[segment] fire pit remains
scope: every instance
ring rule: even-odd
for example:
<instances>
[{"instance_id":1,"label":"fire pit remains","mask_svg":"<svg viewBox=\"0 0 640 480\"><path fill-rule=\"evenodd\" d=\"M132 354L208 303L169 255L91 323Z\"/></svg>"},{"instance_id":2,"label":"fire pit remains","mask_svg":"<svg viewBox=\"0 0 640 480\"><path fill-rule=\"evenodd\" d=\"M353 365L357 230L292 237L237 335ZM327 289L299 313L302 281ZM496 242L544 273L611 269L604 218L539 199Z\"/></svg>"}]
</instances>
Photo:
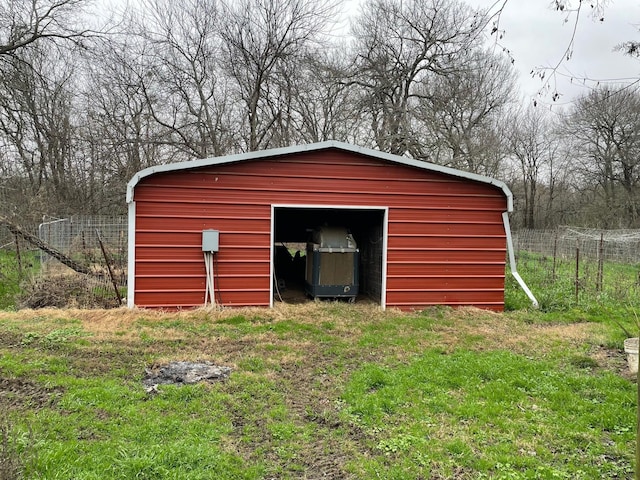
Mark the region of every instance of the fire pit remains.
<instances>
[{"instance_id":1,"label":"fire pit remains","mask_svg":"<svg viewBox=\"0 0 640 480\"><path fill-rule=\"evenodd\" d=\"M174 384L178 385L187 384L193 384L204 381L210 383L227 379L232 371L230 367L214 365L213 363L207 361L203 362L175 361L167 364L150 367L145 369L145 375L143 379L143 384L147 387L152 387L161 384Z\"/></svg>"}]
</instances>

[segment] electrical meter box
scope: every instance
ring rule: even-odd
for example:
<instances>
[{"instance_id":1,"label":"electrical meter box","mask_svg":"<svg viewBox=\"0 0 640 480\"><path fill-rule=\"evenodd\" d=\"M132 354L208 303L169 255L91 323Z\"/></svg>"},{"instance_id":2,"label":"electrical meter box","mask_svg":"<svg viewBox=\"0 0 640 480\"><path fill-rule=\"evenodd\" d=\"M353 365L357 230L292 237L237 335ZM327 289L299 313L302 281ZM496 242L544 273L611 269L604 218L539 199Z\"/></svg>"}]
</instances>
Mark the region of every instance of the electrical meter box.
<instances>
[{"instance_id":1,"label":"electrical meter box","mask_svg":"<svg viewBox=\"0 0 640 480\"><path fill-rule=\"evenodd\" d=\"M219 248L219 230L202 230L202 251L207 252L218 252Z\"/></svg>"},{"instance_id":2,"label":"electrical meter box","mask_svg":"<svg viewBox=\"0 0 640 480\"><path fill-rule=\"evenodd\" d=\"M338 298L346 298L353 302L358 294L359 284L358 272L359 262L359 250L353 237L346 228L324 227L313 231L312 240L307 245L306 256L305 292L313 298L323 297Z\"/></svg>"}]
</instances>

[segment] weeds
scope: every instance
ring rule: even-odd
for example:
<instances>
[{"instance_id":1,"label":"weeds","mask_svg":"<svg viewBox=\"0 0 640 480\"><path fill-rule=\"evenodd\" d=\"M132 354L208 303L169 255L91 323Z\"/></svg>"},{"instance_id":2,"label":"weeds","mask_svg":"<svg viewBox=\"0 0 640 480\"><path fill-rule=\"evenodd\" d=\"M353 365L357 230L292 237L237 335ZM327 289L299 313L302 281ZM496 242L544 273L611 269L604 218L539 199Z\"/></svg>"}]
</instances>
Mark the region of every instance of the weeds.
<instances>
[{"instance_id":1,"label":"weeds","mask_svg":"<svg viewBox=\"0 0 640 480\"><path fill-rule=\"evenodd\" d=\"M621 307L640 307L640 283L638 282L640 266L607 262L603 262L602 277L598 275L597 262L585 260L579 264L577 271L575 261L570 259L558 260L554 264L553 259L543 255L519 251L518 270L539 301L541 312L565 312L575 308L585 311L593 311L617 309ZM530 303L513 278L507 272L505 294L505 310L516 310L529 307Z\"/></svg>"},{"instance_id":2,"label":"weeds","mask_svg":"<svg viewBox=\"0 0 640 480\"><path fill-rule=\"evenodd\" d=\"M13 425L9 416L5 413L0 413L0 480L18 480L26 477L26 471L34 466L36 458L32 432L28 431L25 435L21 432Z\"/></svg>"},{"instance_id":3,"label":"weeds","mask_svg":"<svg viewBox=\"0 0 640 480\"><path fill-rule=\"evenodd\" d=\"M23 466L13 433L12 429L6 418L0 418L0 480L13 480L23 478Z\"/></svg>"},{"instance_id":4,"label":"weeds","mask_svg":"<svg viewBox=\"0 0 640 480\"><path fill-rule=\"evenodd\" d=\"M32 345L38 345L50 349L60 348L65 346L75 339L88 335L82 329L81 327L66 327L68 328L56 329L45 334L41 334L37 332L26 332L23 336L21 344L25 346Z\"/></svg>"},{"instance_id":5,"label":"weeds","mask_svg":"<svg viewBox=\"0 0 640 480\"><path fill-rule=\"evenodd\" d=\"M616 310L624 304L640 310L640 266L604 262L600 271L596 261L582 260L576 272L575 260L564 258L554 259L543 255L521 251L518 255L518 270L538 299L541 311L549 313L568 312L575 308L585 311L591 311L596 315L602 310ZM118 306L111 288L100 281L82 275L70 274L35 277L39 264L35 252L28 252L24 255L23 268L19 269L14 252L3 250L0 254L0 309L16 308L70 307L91 308L112 308ZM531 303L512 276L507 271L505 285L505 310L510 311L530 308ZM220 324L238 328L239 335L246 325L254 320L250 317L237 315L221 319ZM432 313L436 319L438 312L437 306ZM326 311L331 312L333 306L327 305ZM126 295L123 286L121 294Z\"/></svg>"},{"instance_id":6,"label":"weeds","mask_svg":"<svg viewBox=\"0 0 640 480\"><path fill-rule=\"evenodd\" d=\"M35 278L28 282L23 284L20 293L17 297L17 305L22 308L64 307L97 308L112 308L118 306L115 299L101 287L101 283L85 275L73 274L63 274Z\"/></svg>"}]
</instances>

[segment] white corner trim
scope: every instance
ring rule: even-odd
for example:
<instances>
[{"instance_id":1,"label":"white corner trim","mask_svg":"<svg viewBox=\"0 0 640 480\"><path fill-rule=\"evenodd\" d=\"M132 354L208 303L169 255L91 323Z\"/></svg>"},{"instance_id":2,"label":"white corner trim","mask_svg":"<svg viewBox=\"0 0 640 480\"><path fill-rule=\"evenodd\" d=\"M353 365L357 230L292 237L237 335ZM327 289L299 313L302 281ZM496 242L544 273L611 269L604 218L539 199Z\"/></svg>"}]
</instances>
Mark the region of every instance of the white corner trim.
<instances>
[{"instance_id":1,"label":"white corner trim","mask_svg":"<svg viewBox=\"0 0 640 480\"><path fill-rule=\"evenodd\" d=\"M128 258L127 262L128 269L127 273L128 277L127 286L127 308L135 308L135 302L134 296L135 288L135 234L136 212L136 206L135 202L130 202L128 206Z\"/></svg>"}]
</instances>

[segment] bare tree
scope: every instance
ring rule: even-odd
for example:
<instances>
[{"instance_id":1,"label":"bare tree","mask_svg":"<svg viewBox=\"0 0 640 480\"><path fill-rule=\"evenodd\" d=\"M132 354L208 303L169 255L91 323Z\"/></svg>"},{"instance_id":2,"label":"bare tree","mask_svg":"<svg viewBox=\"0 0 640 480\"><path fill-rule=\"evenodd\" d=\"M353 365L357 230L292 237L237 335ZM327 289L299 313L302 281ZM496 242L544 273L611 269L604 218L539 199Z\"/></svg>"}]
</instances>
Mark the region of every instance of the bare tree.
<instances>
[{"instance_id":1,"label":"bare tree","mask_svg":"<svg viewBox=\"0 0 640 480\"><path fill-rule=\"evenodd\" d=\"M134 28L143 46L136 44L139 50L137 56L140 66L134 68L141 74L137 82L141 86L154 121L165 129L168 142L188 156L201 158L225 154L233 147L235 126L231 114L233 103L226 80L221 71L221 55L219 28L220 21L218 7L215 1L186 0L179 2L168 0L144 0L134 19Z\"/></svg>"},{"instance_id":2,"label":"bare tree","mask_svg":"<svg viewBox=\"0 0 640 480\"><path fill-rule=\"evenodd\" d=\"M330 15L334 10L332 3L326 0L311 2L304 0L240 0L223 4L224 21L221 34L224 43L225 69L235 85L235 92L243 106L242 115L246 132L241 148L252 151L271 145L271 132L287 114L286 109L278 107L284 105L276 99L282 93L276 81L277 74L294 71L289 65L303 56L306 48L313 43L319 41L330 19Z\"/></svg>"},{"instance_id":3,"label":"bare tree","mask_svg":"<svg viewBox=\"0 0 640 480\"><path fill-rule=\"evenodd\" d=\"M1 141L11 154L4 158L10 165L6 167L16 175L21 176L26 180L21 198L15 202L25 207L25 198L29 199L26 204L39 200L50 205L71 205L75 199L75 183L70 179L74 155L74 135L75 127L73 122L74 94L74 60L68 53L47 49L44 45L20 51L20 56L14 56L0 68L0 131Z\"/></svg>"},{"instance_id":4,"label":"bare tree","mask_svg":"<svg viewBox=\"0 0 640 480\"><path fill-rule=\"evenodd\" d=\"M523 227L531 229L536 228L536 215L540 209L540 187L547 182L550 187L553 181L553 157L555 144L552 139L550 122L542 110L531 107L516 112L511 118L511 126L508 137L510 151L516 161L520 181L522 186L521 190L523 218Z\"/></svg>"},{"instance_id":5,"label":"bare tree","mask_svg":"<svg viewBox=\"0 0 640 480\"><path fill-rule=\"evenodd\" d=\"M417 101L416 87L428 77L450 74L461 66L455 63L462 53L476 46L484 25L482 16L455 0L374 0L364 5L360 16L355 19L352 29L355 38L356 70L353 81L363 89L363 108L367 110L375 144L379 149L401 155L414 149L411 122L412 113Z\"/></svg>"},{"instance_id":6,"label":"bare tree","mask_svg":"<svg viewBox=\"0 0 640 480\"><path fill-rule=\"evenodd\" d=\"M80 42L95 32L88 29L77 27L76 23L84 8L89 4L89 0L4 0L0 5L0 56L11 54L39 41L44 40L50 42L65 41Z\"/></svg>"},{"instance_id":7,"label":"bare tree","mask_svg":"<svg viewBox=\"0 0 640 480\"><path fill-rule=\"evenodd\" d=\"M612 88L600 88L579 99L566 116L563 131L565 135L571 142L576 160L576 169L585 185L593 185L600 198L601 217L607 226L638 226L640 217L640 92L626 87Z\"/></svg>"},{"instance_id":8,"label":"bare tree","mask_svg":"<svg viewBox=\"0 0 640 480\"><path fill-rule=\"evenodd\" d=\"M431 76L422 81L417 92L419 102L416 111L417 126L412 136L419 139L426 131L438 148L434 148L427 140L415 146L411 152L414 157L485 175L496 176L500 175L500 165L505 155L504 140L505 122L507 107L514 102L516 82L512 65L503 58L484 50L473 50L459 54L459 67L443 75Z\"/></svg>"},{"instance_id":9,"label":"bare tree","mask_svg":"<svg viewBox=\"0 0 640 480\"><path fill-rule=\"evenodd\" d=\"M347 84L349 62L344 53L345 49L337 48L322 52L318 51L311 52L297 63L298 74L291 86L293 114L295 118L295 127L300 141L305 143L330 140L347 141L358 143L358 133L360 129L361 120L352 85Z\"/></svg>"},{"instance_id":10,"label":"bare tree","mask_svg":"<svg viewBox=\"0 0 640 480\"><path fill-rule=\"evenodd\" d=\"M1 157L3 176L0 180L15 213L27 214L51 209L64 210L85 208L81 183L75 175L84 169L78 167L77 120L75 116L78 85L78 51L93 45L90 41L100 37L100 32L85 27L89 18L84 16L91 0L6 0L0 4L0 147L4 153Z\"/></svg>"},{"instance_id":11,"label":"bare tree","mask_svg":"<svg viewBox=\"0 0 640 480\"><path fill-rule=\"evenodd\" d=\"M138 170L169 160L168 150L176 151L166 145L172 134L156 124L142 83L149 69L136 53L143 49L143 42L136 36L129 35L120 37L118 41L104 42L87 56L83 64L83 86L77 114L80 126L79 131L80 141L76 147L88 164L86 169L92 173L85 180L87 201L95 212L123 210L122 202L127 182Z\"/></svg>"}]
</instances>

